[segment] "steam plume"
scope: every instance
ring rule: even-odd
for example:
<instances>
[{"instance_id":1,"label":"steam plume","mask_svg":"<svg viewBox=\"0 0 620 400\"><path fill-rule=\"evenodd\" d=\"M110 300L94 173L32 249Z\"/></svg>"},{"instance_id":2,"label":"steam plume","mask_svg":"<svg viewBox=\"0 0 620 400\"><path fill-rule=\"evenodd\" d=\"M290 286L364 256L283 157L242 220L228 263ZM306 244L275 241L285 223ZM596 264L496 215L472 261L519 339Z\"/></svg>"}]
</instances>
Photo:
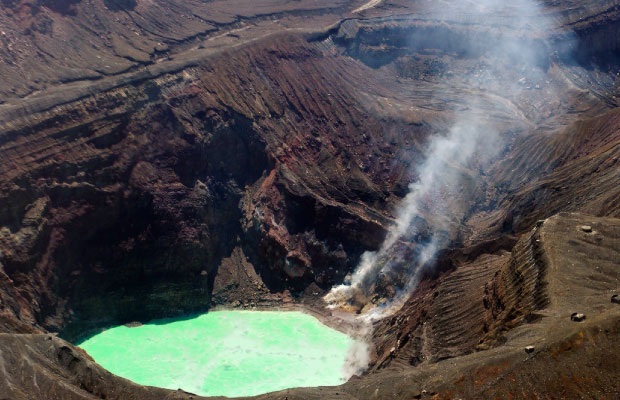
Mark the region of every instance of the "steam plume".
<instances>
[{"instance_id":1,"label":"steam plume","mask_svg":"<svg viewBox=\"0 0 620 400\"><path fill-rule=\"evenodd\" d=\"M459 209L463 211L471 199L467 199L467 193L460 193L461 201L454 195L465 180L476 180L477 172L490 163L504 145L505 131L517 131L524 128L509 125L523 124L527 119L518 105L523 91L540 89L541 96L550 97L552 87L544 82L550 63L549 45L536 33L549 30L553 22L533 0L479 0L456 4L462 11L445 13L446 5L429 6L429 15L442 20L466 19L486 25L484 34L473 34L467 38L460 38L458 53L465 59L476 61L476 66L463 76L443 84L463 93L461 110L454 110L452 126L441 134L433 136L427 145L426 158L414 169L418 179L409 185L409 191L395 214L395 220L378 251L364 253L354 273L344 284L333 288L324 299L333 306L341 306L348 303L368 304L369 300L380 305L364 315L368 320L381 316L397 307L418 281L421 267L433 260L438 250L447 246L458 221ZM376 288L383 282L394 289L391 298L376 300ZM411 37L411 47L418 48L424 45L425 37ZM504 117L489 118L489 109L496 109ZM492 23L501 18L502 29L498 30ZM509 123L497 123L503 119Z\"/></svg>"}]
</instances>

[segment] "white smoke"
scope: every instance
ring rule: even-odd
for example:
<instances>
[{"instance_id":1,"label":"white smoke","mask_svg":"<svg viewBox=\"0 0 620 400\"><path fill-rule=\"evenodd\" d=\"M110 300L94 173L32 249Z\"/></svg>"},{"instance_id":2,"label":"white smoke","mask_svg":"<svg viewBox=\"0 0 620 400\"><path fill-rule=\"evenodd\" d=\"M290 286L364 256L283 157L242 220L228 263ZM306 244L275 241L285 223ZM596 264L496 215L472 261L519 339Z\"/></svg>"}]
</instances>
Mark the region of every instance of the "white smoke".
<instances>
[{"instance_id":1,"label":"white smoke","mask_svg":"<svg viewBox=\"0 0 620 400\"><path fill-rule=\"evenodd\" d=\"M350 278L343 284L333 288L324 299L333 307L345 305L361 293L367 300L373 284L390 272L407 276L395 295L385 303L365 312L362 318L371 321L394 311L417 284L423 266L434 259L438 250L447 244L446 233L455 230L455 224L449 217L457 207L466 207L467 197L460 204L454 195L465 179L476 179L475 170L489 164L504 147L503 133L511 128L498 123L498 118L490 118L488 114L489 105L496 101L505 114L507 123L524 120L522 111L517 104L524 90L529 90L538 82L543 85L551 51L537 32L548 31L554 22L545 16L543 9L533 0L478 0L458 3L453 7L444 5L429 6L428 15L444 20L467 19L484 26L487 31L484 35L474 34L468 39L461 38L458 51L480 61L474 70L454 83L463 94L461 111L454 111L454 123L445 133L433 136L427 146L426 157L416 169L417 180L409 185L409 191L395 214L395 220L378 251L364 253L358 266ZM424 37L412 37L411 42L415 48L424 42ZM540 91L550 97L552 87L545 87ZM502 25L501 30L495 25L499 18ZM442 10L453 10L448 14ZM434 94L441 97L444 92Z\"/></svg>"},{"instance_id":2,"label":"white smoke","mask_svg":"<svg viewBox=\"0 0 620 400\"><path fill-rule=\"evenodd\" d=\"M370 351L369 344L363 340L356 340L349 348L342 370L342 376L345 381L355 375L359 375L366 370L370 360Z\"/></svg>"},{"instance_id":3,"label":"white smoke","mask_svg":"<svg viewBox=\"0 0 620 400\"><path fill-rule=\"evenodd\" d=\"M456 166L466 164L473 155L483 150L485 157L490 157L499 149L497 133L491 126L480 119L472 120L465 115L450 130L446 136L437 136L432 139L428 147L428 157L418 169L418 180L410 184L408 192L396 214L396 222L389 231L379 250L374 252L365 252L349 283L335 287L325 298L331 304L340 304L354 296L356 290L366 289L375 281L379 274L384 273L399 261L400 255L394 248L398 241L415 236L419 231L419 226L415 222L422 212L428 213L427 204L432 204L432 213L440 217L445 212L446 201L443 197L445 187L457 186L462 170ZM434 257L438 247L438 239L434 232L430 240L423 244L417 255L413 268L408 271L409 277L401 293L407 293L416 284L420 268ZM384 307L367 315L372 320L381 316L388 308ZM444 227L437 218L437 228Z\"/></svg>"}]
</instances>

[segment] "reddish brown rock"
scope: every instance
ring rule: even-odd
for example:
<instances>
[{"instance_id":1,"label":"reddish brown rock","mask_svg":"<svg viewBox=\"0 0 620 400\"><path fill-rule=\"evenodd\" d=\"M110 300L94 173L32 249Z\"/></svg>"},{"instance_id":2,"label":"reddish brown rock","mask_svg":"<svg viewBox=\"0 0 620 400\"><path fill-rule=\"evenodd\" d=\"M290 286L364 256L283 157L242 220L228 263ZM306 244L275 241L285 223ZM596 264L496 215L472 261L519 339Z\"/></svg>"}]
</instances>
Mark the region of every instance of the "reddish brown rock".
<instances>
[{"instance_id":1,"label":"reddish brown rock","mask_svg":"<svg viewBox=\"0 0 620 400\"><path fill-rule=\"evenodd\" d=\"M378 248L423 154L427 137L449 129L453 110L468 106L463 92L453 90L482 55L461 55L449 47L472 37L492 40L502 26L540 49L540 37L513 28L509 19L444 21L423 13L418 20L397 15L422 10L421 5L392 3L364 11L364 15L390 18L340 18L358 3L154 2L150 8L139 1L2 2L0 24L7 27L2 37L0 76L8 77L0 110L0 315L1 365L26 367L1 369L8 398L188 398L190 394L142 387L110 375L73 346L46 333L54 330L69 340L104 326L208 310L211 306L262 307L306 301L317 307L321 294L349 274L364 251ZM544 71L556 96L546 99L543 90L530 90L518 99L507 98L501 89L483 90L483 115L504 127L499 134L511 145L489 166L458 166L465 179L445 193L445 249L400 311L376 324L372 331L376 350L369 373L340 387L297 389L284 393L290 398L409 398L417 396L484 398L584 393L585 398L618 392L616 345L620 330L608 296L617 259L618 117L613 56L615 42L601 40L617 30L618 9L600 3L579 7L551 5L544 11L577 31L583 64L565 62L568 53L548 55ZM554 300L575 306L596 297L583 324L572 324ZM518 66L506 65L499 72L518 83ZM557 31L542 33L559 47L567 38ZM419 221L425 233L434 226L423 212ZM313 32L290 32L286 26L315 27ZM535 345L537 350L524 363L524 346ZM595 216L569 215L552 216L567 209ZM413 45L406 39L420 32L425 39ZM577 265L568 271L550 268L570 262ZM396 290L389 281L382 289L388 295ZM67 37L83 37L72 49ZM593 227L590 235L575 228L582 225ZM403 251L415 251L415 246L403 243Z\"/></svg>"}]
</instances>

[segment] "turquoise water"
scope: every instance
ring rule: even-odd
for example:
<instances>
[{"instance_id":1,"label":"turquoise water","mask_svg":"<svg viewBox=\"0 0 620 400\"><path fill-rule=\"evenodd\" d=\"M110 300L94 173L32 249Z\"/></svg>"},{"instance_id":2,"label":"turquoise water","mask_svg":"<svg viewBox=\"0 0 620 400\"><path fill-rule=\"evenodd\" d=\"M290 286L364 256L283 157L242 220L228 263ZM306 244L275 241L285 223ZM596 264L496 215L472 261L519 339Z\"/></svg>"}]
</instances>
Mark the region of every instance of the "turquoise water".
<instances>
[{"instance_id":1,"label":"turquoise water","mask_svg":"<svg viewBox=\"0 0 620 400\"><path fill-rule=\"evenodd\" d=\"M113 373L141 384L183 390L205 396L221 395L230 397L254 395L294 387L337 385L343 383L342 368L349 348L353 343L353 339L320 323L316 318L300 312L217 311L205 314L189 319L159 320L137 327L118 326L104 331L78 344L98 363Z\"/></svg>"}]
</instances>

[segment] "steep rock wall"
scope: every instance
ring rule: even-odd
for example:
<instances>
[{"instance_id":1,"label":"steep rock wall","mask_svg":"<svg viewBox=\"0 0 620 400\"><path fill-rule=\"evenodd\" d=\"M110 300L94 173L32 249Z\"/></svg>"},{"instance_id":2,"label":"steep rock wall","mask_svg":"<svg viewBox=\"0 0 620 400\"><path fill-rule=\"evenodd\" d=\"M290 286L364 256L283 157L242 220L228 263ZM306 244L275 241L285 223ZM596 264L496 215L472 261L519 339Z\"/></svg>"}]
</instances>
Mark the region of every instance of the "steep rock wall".
<instances>
[{"instance_id":1,"label":"steep rock wall","mask_svg":"<svg viewBox=\"0 0 620 400\"><path fill-rule=\"evenodd\" d=\"M55 330L63 329L68 338L88 328L203 310L210 306L216 275L238 267L240 250L259 277L249 281L256 289L246 294L256 300L277 301L269 292L304 291L311 283L327 289L352 269L361 253L380 244L391 206L402 193L408 174L405 158L384 163L404 142L427 135L424 125L382 120L361 104L356 79L368 68L355 61L327 53L297 37L284 35L206 60L203 65L103 92L91 97L5 123L1 136L1 257L2 268L17 293L10 308L21 321ZM227 291L239 283L217 279L216 290Z\"/></svg>"}]
</instances>

